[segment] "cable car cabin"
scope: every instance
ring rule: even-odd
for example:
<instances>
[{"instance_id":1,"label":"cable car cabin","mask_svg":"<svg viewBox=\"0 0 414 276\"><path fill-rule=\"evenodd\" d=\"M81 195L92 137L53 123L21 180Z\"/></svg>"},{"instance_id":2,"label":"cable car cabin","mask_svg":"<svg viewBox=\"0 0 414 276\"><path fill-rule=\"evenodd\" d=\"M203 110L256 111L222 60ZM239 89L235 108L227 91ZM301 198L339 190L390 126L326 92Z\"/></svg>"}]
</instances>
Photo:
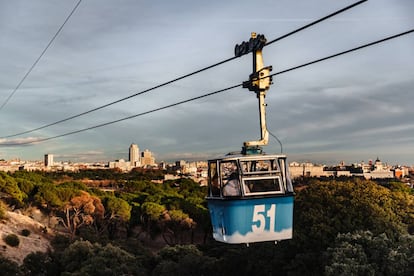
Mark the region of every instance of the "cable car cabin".
<instances>
[{"instance_id":1,"label":"cable car cabin","mask_svg":"<svg viewBox=\"0 0 414 276\"><path fill-rule=\"evenodd\" d=\"M221 242L235 244L268 241L277 241L292 238L293 210L293 202L294 198L293 187L289 175L285 155L266 155L232 155L219 159L209 161L209 192L207 199L213 230L214 239Z\"/></svg>"}]
</instances>

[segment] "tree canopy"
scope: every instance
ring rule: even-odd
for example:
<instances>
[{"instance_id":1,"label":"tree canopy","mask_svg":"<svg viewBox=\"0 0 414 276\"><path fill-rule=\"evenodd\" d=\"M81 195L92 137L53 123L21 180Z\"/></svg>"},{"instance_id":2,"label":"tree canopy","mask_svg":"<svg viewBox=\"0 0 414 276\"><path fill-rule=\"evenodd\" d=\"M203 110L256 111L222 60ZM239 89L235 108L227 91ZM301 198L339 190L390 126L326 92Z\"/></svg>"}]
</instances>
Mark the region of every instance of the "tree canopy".
<instances>
[{"instance_id":1,"label":"tree canopy","mask_svg":"<svg viewBox=\"0 0 414 276\"><path fill-rule=\"evenodd\" d=\"M116 189L110 192L96 186L88 187L87 182L66 174L60 180L58 174L51 176L36 172L0 173L0 193L4 202L17 208L36 206L51 216L57 216L72 238L67 240L57 235L58 242L54 242L54 250L48 253L31 253L20 266L11 262L7 270L16 275L28 275L28 271L40 275L114 275L118 274L141 275L289 275L414 275L414 191L399 181L391 181L380 184L372 181L355 178L312 180L295 189L294 226L293 239L280 242L276 244L269 242L251 244L251 246L222 244L212 240L209 213L205 200L206 188L191 180L184 178L159 184L150 182L145 173L158 177L159 171L135 171L136 180L115 171L111 179ZM87 171L82 177L104 178L109 172L97 172ZM163 241L164 247L150 247ZM3 213L7 206L2 203L0 209Z\"/></svg>"}]
</instances>

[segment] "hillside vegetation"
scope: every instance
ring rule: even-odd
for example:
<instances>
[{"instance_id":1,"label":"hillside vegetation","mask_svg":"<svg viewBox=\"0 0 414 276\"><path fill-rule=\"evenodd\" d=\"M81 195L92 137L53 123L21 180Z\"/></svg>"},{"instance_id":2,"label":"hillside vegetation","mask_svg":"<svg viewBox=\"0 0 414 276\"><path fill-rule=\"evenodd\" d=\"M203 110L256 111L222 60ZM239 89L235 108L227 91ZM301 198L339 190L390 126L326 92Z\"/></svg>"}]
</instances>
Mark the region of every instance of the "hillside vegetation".
<instances>
[{"instance_id":1,"label":"hillside vegetation","mask_svg":"<svg viewBox=\"0 0 414 276\"><path fill-rule=\"evenodd\" d=\"M28 172L0 173L0 232L1 236L0 271L6 275L340 275L414 275L414 197L411 190L401 183L393 182L380 185L372 181L356 179L335 180L331 179L303 181L297 182L294 215L294 239L276 243L268 242L246 245L229 245L215 242L212 238L209 215L204 197L208 191L191 180L185 178L160 184L152 183L151 178L162 179L162 171L136 171L129 174L106 170L76 174ZM17 238L17 246L6 239L9 234L15 243ZM93 187L84 184L93 182Z\"/></svg>"}]
</instances>

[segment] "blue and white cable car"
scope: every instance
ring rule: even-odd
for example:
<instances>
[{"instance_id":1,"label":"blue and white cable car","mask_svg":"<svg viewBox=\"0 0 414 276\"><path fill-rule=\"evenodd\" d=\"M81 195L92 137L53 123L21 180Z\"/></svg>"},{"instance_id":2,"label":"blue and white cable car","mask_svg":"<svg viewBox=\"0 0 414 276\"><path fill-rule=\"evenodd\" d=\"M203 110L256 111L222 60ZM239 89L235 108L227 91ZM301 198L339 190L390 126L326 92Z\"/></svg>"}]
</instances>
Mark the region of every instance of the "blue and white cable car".
<instances>
[{"instance_id":1,"label":"blue and white cable car","mask_svg":"<svg viewBox=\"0 0 414 276\"><path fill-rule=\"evenodd\" d=\"M209 161L209 193L207 198L213 230L213 238L218 241L229 243L249 243L265 241L276 241L292 238L293 210L293 202L294 196L292 184L289 177L285 155L232 155ZM227 187L230 185L239 185L234 187Z\"/></svg>"},{"instance_id":2,"label":"blue and white cable car","mask_svg":"<svg viewBox=\"0 0 414 276\"><path fill-rule=\"evenodd\" d=\"M221 242L234 244L284 240L292 238L293 228L293 211L294 191L289 174L286 156L282 154L269 155L262 152L262 146L267 144L269 134L266 127L265 105L264 100L266 92L270 88L271 80L269 73L272 67L263 67L263 63L261 50L266 41L263 35L257 36L261 41L257 42L251 41L257 37L253 33L249 45L260 45L250 51L254 51L253 60L255 70L244 87L256 93L259 100L260 123L261 129L261 140L245 142L242 151L237 154L231 154L209 161L209 183L209 191L206 197L211 219L214 239Z\"/></svg>"}]
</instances>

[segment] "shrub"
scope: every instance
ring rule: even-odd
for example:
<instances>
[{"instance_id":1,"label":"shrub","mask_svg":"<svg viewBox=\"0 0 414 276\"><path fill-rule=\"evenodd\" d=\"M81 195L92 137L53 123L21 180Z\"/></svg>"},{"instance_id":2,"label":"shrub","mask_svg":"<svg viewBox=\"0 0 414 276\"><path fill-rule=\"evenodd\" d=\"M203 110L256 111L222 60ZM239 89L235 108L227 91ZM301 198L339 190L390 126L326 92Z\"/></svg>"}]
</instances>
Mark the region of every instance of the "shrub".
<instances>
[{"instance_id":1,"label":"shrub","mask_svg":"<svg viewBox=\"0 0 414 276\"><path fill-rule=\"evenodd\" d=\"M20 269L19 270L19 265L15 262L8 259L2 256L0 256L0 274L3 275L22 275Z\"/></svg>"},{"instance_id":2,"label":"shrub","mask_svg":"<svg viewBox=\"0 0 414 276\"><path fill-rule=\"evenodd\" d=\"M0 201L0 219L2 219L6 218L6 205L2 202L4 201Z\"/></svg>"},{"instance_id":3,"label":"shrub","mask_svg":"<svg viewBox=\"0 0 414 276\"><path fill-rule=\"evenodd\" d=\"M16 247L19 245L20 241L17 235L13 234L8 234L8 235L4 237L4 240L9 246Z\"/></svg>"},{"instance_id":4,"label":"shrub","mask_svg":"<svg viewBox=\"0 0 414 276\"><path fill-rule=\"evenodd\" d=\"M24 229L21 231L21 235L27 237L31 234L30 230L26 229Z\"/></svg>"}]
</instances>

